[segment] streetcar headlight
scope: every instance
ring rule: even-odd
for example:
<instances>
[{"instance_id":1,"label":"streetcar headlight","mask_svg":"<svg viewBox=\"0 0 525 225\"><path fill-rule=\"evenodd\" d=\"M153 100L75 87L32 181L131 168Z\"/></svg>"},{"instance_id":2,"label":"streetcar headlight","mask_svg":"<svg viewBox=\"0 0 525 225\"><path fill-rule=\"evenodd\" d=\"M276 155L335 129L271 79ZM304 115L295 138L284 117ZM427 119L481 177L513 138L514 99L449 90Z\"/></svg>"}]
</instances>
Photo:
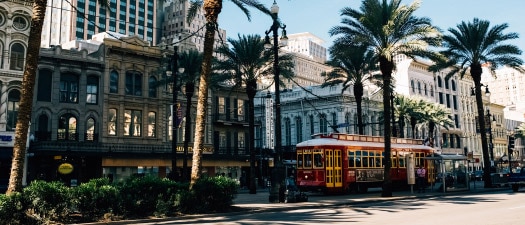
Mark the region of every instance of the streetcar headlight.
<instances>
[{"instance_id":1,"label":"streetcar headlight","mask_svg":"<svg viewBox=\"0 0 525 225\"><path fill-rule=\"evenodd\" d=\"M304 178L305 179L307 180L308 179L308 175L305 175Z\"/></svg>"}]
</instances>

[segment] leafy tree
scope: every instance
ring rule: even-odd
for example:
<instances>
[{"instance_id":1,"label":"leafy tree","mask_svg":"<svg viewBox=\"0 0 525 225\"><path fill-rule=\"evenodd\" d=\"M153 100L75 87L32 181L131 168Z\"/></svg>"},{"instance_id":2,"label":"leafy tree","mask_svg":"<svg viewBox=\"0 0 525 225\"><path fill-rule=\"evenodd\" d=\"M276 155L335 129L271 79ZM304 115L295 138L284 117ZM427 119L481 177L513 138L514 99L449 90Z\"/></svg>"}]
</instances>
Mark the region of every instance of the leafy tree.
<instances>
[{"instance_id":1,"label":"leafy tree","mask_svg":"<svg viewBox=\"0 0 525 225\"><path fill-rule=\"evenodd\" d=\"M518 57L522 52L517 46L504 43L506 41L518 38L518 34L512 32L506 34L502 32L509 26L505 23L491 27L489 21L476 18L471 22L463 22L457 25L457 27L448 29L449 34L443 36L443 44L446 49L439 52L444 57L429 69L436 71L446 68L452 68L447 74L446 79L457 73L463 78L469 71L474 83L476 100L476 104L478 115L478 122L481 131L485 131L485 121L481 91L481 82L482 66L487 65L492 72L499 66L505 65L515 69L521 72L525 72L521 66L524 61ZM484 162L484 185L486 188L492 186L490 175L491 164L489 155L486 132L481 132L482 151Z\"/></svg>"},{"instance_id":2,"label":"leafy tree","mask_svg":"<svg viewBox=\"0 0 525 225\"><path fill-rule=\"evenodd\" d=\"M378 70L375 56L368 46L358 43L346 43L343 40L337 41L329 49L331 59L326 64L333 67L331 71L321 73L325 80L321 87L332 86L342 84L342 93L352 86L357 106L357 124L359 134L364 135L364 129L362 105L365 84L366 84L374 79L373 72Z\"/></svg>"},{"instance_id":3,"label":"leafy tree","mask_svg":"<svg viewBox=\"0 0 525 225\"><path fill-rule=\"evenodd\" d=\"M383 103L389 103L391 96L391 92L392 72L395 67L394 56L400 54L413 58L418 56L427 57L435 57L435 54L427 49L428 46L436 46L440 43L439 38L440 34L437 28L432 25L430 19L425 17L415 17L414 12L419 8L420 2L416 1L410 5L401 5L401 0L363 0L360 10L353 9L349 7L345 7L341 11L343 25L332 27L329 32L331 36L340 35L336 40L360 43L369 47L378 59L379 65L383 80ZM391 123L385 123L385 130L384 137L385 157L384 180L382 192L383 197L392 197L392 181L390 171L392 165L391 158ZM391 109L390 104L383 104L385 121L390 121L390 115Z\"/></svg>"},{"instance_id":4,"label":"leafy tree","mask_svg":"<svg viewBox=\"0 0 525 225\"><path fill-rule=\"evenodd\" d=\"M248 144L250 155L250 194L256 194L255 169L255 160L254 109L254 101L257 91L257 81L264 77L273 75L273 70L272 63L274 55L264 49L264 40L258 35L238 35L238 39L228 38L228 42L231 44L231 48L225 45L218 47L216 51L225 58L217 60L213 68L218 74L214 79L223 82L227 81L232 84L232 88L245 87L248 98L248 110L249 126L250 130L248 140ZM291 68L293 64L291 55L283 55L279 57L281 66L285 66L281 71L290 71L284 74L283 78L289 78Z\"/></svg>"}]
</instances>

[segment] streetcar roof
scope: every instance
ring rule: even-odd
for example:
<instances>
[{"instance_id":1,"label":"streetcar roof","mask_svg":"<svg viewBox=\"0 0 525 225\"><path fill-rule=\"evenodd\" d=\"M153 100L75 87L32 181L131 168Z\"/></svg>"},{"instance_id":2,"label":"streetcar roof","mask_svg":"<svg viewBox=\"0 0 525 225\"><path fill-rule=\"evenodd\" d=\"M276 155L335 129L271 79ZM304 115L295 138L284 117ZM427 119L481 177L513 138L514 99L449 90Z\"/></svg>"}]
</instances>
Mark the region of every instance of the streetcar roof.
<instances>
[{"instance_id":1,"label":"streetcar roof","mask_svg":"<svg viewBox=\"0 0 525 225\"><path fill-rule=\"evenodd\" d=\"M307 147L312 146L310 147L333 146L358 146L379 147L384 147L384 142L374 142L356 141L340 140L332 138L317 138L298 143L295 147ZM433 150L433 148L429 146L414 144L391 143L391 148L413 148L420 149Z\"/></svg>"}]
</instances>

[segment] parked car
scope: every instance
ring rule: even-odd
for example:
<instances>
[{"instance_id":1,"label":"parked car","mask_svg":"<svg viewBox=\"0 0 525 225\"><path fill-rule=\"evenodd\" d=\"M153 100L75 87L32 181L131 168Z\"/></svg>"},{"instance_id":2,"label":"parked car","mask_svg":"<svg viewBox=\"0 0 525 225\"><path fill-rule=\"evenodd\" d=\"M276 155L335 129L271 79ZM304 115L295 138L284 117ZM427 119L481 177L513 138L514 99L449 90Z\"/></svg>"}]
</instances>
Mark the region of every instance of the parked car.
<instances>
[{"instance_id":1,"label":"parked car","mask_svg":"<svg viewBox=\"0 0 525 225\"><path fill-rule=\"evenodd\" d=\"M473 181L482 181L483 179L483 174L484 174L482 170L478 170L474 171L471 171L470 174L470 180Z\"/></svg>"}]
</instances>

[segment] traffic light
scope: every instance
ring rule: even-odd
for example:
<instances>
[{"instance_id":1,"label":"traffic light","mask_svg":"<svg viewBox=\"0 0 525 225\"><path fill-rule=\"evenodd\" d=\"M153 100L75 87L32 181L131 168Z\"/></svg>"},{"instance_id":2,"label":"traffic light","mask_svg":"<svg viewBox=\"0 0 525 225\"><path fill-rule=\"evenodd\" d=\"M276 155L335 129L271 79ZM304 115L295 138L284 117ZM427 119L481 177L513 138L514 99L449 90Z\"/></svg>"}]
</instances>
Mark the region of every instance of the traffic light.
<instances>
[{"instance_id":1,"label":"traffic light","mask_svg":"<svg viewBox=\"0 0 525 225\"><path fill-rule=\"evenodd\" d=\"M511 136L509 136L508 141L508 152L509 156L512 155L515 145L515 137Z\"/></svg>"}]
</instances>

